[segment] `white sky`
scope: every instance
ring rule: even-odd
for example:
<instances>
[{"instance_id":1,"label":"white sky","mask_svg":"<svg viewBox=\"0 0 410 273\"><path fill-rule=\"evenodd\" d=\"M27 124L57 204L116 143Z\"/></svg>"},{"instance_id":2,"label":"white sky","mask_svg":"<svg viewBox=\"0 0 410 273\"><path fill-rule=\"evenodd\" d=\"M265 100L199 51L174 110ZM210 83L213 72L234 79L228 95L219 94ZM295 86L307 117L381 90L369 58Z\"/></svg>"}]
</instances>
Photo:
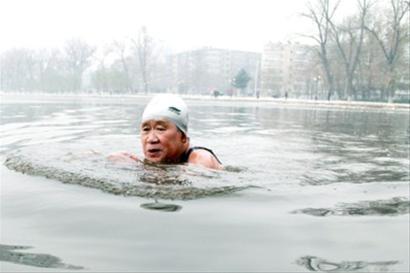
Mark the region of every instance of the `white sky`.
<instances>
[{"instance_id":1,"label":"white sky","mask_svg":"<svg viewBox=\"0 0 410 273\"><path fill-rule=\"evenodd\" d=\"M0 0L0 51L13 47L28 47L33 48L62 46L65 40L72 38L81 38L94 45L101 46L108 44L115 39L120 40L130 37L137 37L138 30L142 25L146 25L149 33L155 38L161 41L174 50L184 50L204 46L209 46L254 51L261 51L265 43L269 41L283 41L297 37L296 33L307 33L311 27L307 21L298 15L305 9L306 0L101 0L97 1L81 0Z\"/></svg>"}]
</instances>

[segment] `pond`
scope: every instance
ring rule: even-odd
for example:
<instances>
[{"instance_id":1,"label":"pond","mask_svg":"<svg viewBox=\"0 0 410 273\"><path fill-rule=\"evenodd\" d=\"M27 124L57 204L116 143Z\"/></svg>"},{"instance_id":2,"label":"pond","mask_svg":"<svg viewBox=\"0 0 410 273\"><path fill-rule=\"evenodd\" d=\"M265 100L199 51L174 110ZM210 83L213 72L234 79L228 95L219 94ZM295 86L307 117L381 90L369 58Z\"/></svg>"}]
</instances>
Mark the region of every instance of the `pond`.
<instances>
[{"instance_id":1,"label":"pond","mask_svg":"<svg viewBox=\"0 0 410 273\"><path fill-rule=\"evenodd\" d=\"M190 112L189 134L193 145L210 147L227 167L224 171L213 171L191 166L130 166L110 164L105 157L114 151L132 151L142 156L138 127L143 108L149 98L142 96L80 96L2 95L0 144L1 174L1 204L0 269L6 271L41 271L71 270L80 271L267 271L271 272L342 271L407 271L409 267L409 110L391 110L371 108L316 107L266 101L225 99L186 99Z\"/></svg>"}]
</instances>

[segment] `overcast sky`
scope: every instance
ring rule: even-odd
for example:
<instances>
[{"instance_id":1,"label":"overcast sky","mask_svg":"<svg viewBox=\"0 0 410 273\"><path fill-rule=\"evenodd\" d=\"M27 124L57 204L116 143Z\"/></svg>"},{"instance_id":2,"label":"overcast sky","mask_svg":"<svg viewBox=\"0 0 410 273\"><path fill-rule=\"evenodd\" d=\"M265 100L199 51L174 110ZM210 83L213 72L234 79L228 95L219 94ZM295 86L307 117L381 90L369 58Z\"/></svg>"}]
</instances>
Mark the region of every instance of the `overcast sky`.
<instances>
[{"instance_id":1,"label":"overcast sky","mask_svg":"<svg viewBox=\"0 0 410 273\"><path fill-rule=\"evenodd\" d=\"M148 32L155 38L162 41L164 45L176 51L184 50L204 46L209 46L254 51L261 51L265 43L269 41L283 41L296 38L298 33L306 33L312 29L309 23L298 15L306 8L306 0L162 0L101 0L97 1L85 0L0 0L0 51L13 47L57 47L63 45L64 41L70 38L81 38L94 45L101 46L109 43L115 39L120 40L132 37L137 37L138 30L143 25L147 26ZM341 2L352 2L352 0L345 0Z\"/></svg>"}]
</instances>

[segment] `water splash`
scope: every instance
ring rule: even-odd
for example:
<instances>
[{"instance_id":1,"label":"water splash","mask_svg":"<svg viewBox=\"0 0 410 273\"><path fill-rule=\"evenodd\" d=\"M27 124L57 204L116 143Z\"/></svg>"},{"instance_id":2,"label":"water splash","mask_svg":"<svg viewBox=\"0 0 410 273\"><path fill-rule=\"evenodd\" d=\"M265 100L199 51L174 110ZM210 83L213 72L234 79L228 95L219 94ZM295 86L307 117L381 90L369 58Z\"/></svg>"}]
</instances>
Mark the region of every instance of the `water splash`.
<instances>
[{"instance_id":1,"label":"water splash","mask_svg":"<svg viewBox=\"0 0 410 273\"><path fill-rule=\"evenodd\" d=\"M47 148L40 146L25 148L11 154L6 158L4 165L10 169L29 175L41 176L71 184L75 184L98 189L113 194L128 196L138 196L147 198L176 199L184 200L200 198L208 196L223 195L245 189L252 185L241 183L236 172L226 171L216 171L184 165L152 165L139 163L131 164L118 164L108 161L104 155L95 151L80 152L74 148L62 145L52 146L48 145Z\"/></svg>"}]
</instances>

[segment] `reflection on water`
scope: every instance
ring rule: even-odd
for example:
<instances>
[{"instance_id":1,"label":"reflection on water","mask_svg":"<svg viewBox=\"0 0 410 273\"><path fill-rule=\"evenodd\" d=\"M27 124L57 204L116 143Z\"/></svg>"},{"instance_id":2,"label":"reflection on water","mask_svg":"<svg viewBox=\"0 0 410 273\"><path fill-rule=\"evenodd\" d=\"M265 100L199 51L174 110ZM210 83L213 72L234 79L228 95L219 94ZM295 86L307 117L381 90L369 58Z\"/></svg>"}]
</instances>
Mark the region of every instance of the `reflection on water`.
<instances>
[{"instance_id":1,"label":"reflection on water","mask_svg":"<svg viewBox=\"0 0 410 273\"><path fill-rule=\"evenodd\" d=\"M8 245L0 244L0 261L38 267L47 268L55 268L71 270L76 270L85 269L82 267L63 263L60 258L52 255L47 254L43 254L23 252L21 250L29 249L32 247L24 246L20 246Z\"/></svg>"},{"instance_id":2,"label":"reflection on water","mask_svg":"<svg viewBox=\"0 0 410 273\"><path fill-rule=\"evenodd\" d=\"M262 186L266 186L266 177L261 175L268 170L267 176L275 177L280 181L310 185L323 185L342 182L353 183L386 182L408 182L410 177L408 169L409 161L409 115L405 112L394 113L371 111L348 111L276 108L264 105L258 106L232 106L232 103L218 104L189 102L191 106L190 133L195 145L207 146L215 151L225 164L254 171L256 175L252 177L254 184L265 181ZM0 153L4 154L26 146L49 143L76 143L99 135L99 140L90 143L90 147L81 147L85 149L95 149L103 144L106 152L119 150L133 150L141 153L137 139L139 119L146 101L142 99L134 102L120 105L94 102L90 104L72 103L21 104L17 103L2 104L1 113ZM153 182L150 177L146 177L147 181Z\"/></svg>"},{"instance_id":3,"label":"reflection on water","mask_svg":"<svg viewBox=\"0 0 410 273\"><path fill-rule=\"evenodd\" d=\"M28 223L42 223L42 233L34 224L30 235L43 239L37 234L45 234L48 241L66 236L67 226L76 231L71 238L80 238L98 247L90 247L90 251L99 254L89 262L91 267L97 265L109 254L120 263L111 265L129 270L141 265L141 271L189 271L199 265L206 271L239 271L240 266L255 266L258 271L297 271L292 253L327 253L329 260L311 256L302 257L297 262L308 270L325 271L389 271L394 266L405 268L408 263L408 247L401 243L408 240L409 190L409 150L410 128L408 112L379 110L311 109L287 108L280 104L260 103L237 103L233 101L187 101L190 108L190 136L193 146L205 146L213 150L227 167L224 171L211 171L190 166L114 165L105 159L111 152L128 151L141 155L138 126L143 107L147 100L138 98L121 100L116 98L100 99L94 97L81 102L69 101L56 101L17 103L1 102L0 129L0 157L10 169L30 175L36 175L67 183L96 188L108 193L127 196L137 196L151 199L184 200L212 196L212 199L184 202L184 209L170 201L137 201L140 207L136 208L134 201L93 192L96 202L85 206L107 216L94 218L87 214L89 210L71 208L65 213L65 207L71 200L53 199L55 203L48 204L52 195L41 195L41 213L26 215L26 204L32 200L30 189L22 195L16 181L22 179L38 191L43 179L32 179L6 171L9 178L8 190L27 199L26 203L14 199L12 194L3 196L1 200L9 226L20 212ZM358 255L372 255L376 261L388 250L389 256L385 262L345 261L330 262L352 247ZM107 240L104 228L114 223L130 223L130 225L119 225L122 230ZM78 191L88 196L89 191L59 185L61 198L67 197L64 189ZM18 236L27 229L16 224L17 229L8 228L8 232ZM232 251L231 244L245 245L248 252ZM61 215L63 211L67 219L51 221L49 215ZM277 264L268 253L279 253L281 264ZM174 261L184 257L188 264L176 266ZM346 223L356 234L343 234ZM86 225L78 224L74 219L87 219ZM329 248L329 241L337 244L341 248ZM315 218L302 214L318 216L344 216ZM101 240L107 245L105 250L99 247ZM152 211L169 212L178 211L174 214L156 213ZM180 251L168 251L171 245ZM167 232L163 234L162 226L167 226ZM382 238L381 234L389 234L388 239ZM219 198L233 192L228 198ZM124 204L131 201L130 209ZM86 233L91 229L99 232ZM115 213L107 213L111 208Z\"/></svg>"},{"instance_id":4,"label":"reflection on water","mask_svg":"<svg viewBox=\"0 0 410 273\"><path fill-rule=\"evenodd\" d=\"M409 134L409 118L408 113L397 115L386 113L362 113L346 111L332 112L328 111L324 113L311 112L304 125L313 127L311 136L312 144L310 149L318 155L311 168L303 175L303 183L314 185L322 185L338 182L359 183L395 181L409 182L409 171L404 166L409 164L409 148L408 144Z\"/></svg>"},{"instance_id":5,"label":"reflection on water","mask_svg":"<svg viewBox=\"0 0 410 273\"><path fill-rule=\"evenodd\" d=\"M140 207L151 210L161 211L170 212L174 212L178 211L182 209L182 206L179 205L159 202L156 199L155 202L151 203L145 203L140 205Z\"/></svg>"},{"instance_id":6,"label":"reflection on water","mask_svg":"<svg viewBox=\"0 0 410 273\"><path fill-rule=\"evenodd\" d=\"M359 215L363 216L368 215L381 215L392 216L404 214L408 214L410 210L410 202L408 198L396 197L391 199L385 200L363 201L356 203L341 203L336 206L336 208L307 208L294 211L292 213L302 213L315 216L345 215Z\"/></svg>"},{"instance_id":7,"label":"reflection on water","mask_svg":"<svg viewBox=\"0 0 410 273\"><path fill-rule=\"evenodd\" d=\"M395 139L389 140L388 138L381 140L374 135L357 137L346 135L335 135L327 133L322 133L313 137L313 147L320 157L314 164L315 168L307 172L304 176L304 182L313 185L320 185L338 182L363 183L385 181L401 181L405 182L409 181L409 172L404 169L404 164L408 163L407 154L408 156L408 146L405 141L406 137L404 135L401 142L397 143ZM321 171L325 172L325 176L321 175Z\"/></svg>"},{"instance_id":8,"label":"reflection on water","mask_svg":"<svg viewBox=\"0 0 410 273\"><path fill-rule=\"evenodd\" d=\"M0 134L1 144L0 152L4 153L25 146L40 143L72 142L80 140L91 135L106 135L110 133L128 135L136 133L137 123L136 115L133 109L120 107L114 109L103 105L85 107L80 103L38 103L30 104L13 103L9 104L2 104L0 108L0 118L2 130Z\"/></svg>"},{"instance_id":9,"label":"reflection on water","mask_svg":"<svg viewBox=\"0 0 410 273\"><path fill-rule=\"evenodd\" d=\"M56 143L53 149L47 147L48 153L37 152L29 156L23 154L9 156L7 167L35 175L40 175L64 181L99 188L111 193L166 198L195 198L199 195L227 193L250 186L260 187L271 190L279 184L295 185L299 184L317 186L338 183L351 183L358 184L384 182L408 182L410 178L409 169L409 117L406 112L346 111L277 108L264 105L234 106L230 103L223 104L199 103L191 107L190 132L193 145L209 146L228 165L224 174L209 173L202 171L183 170L181 175L181 169L145 166L133 167L124 183L119 183L118 178L125 173L103 162L101 158L114 151L123 150L141 152L137 138L139 118L144 106L145 99L134 103L115 105L94 102L90 105L77 103L19 104L5 104L2 109L0 140L2 144L0 153L7 154L23 147ZM153 186L190 186L193 182L206 185L195 196L183 192L170 196ZM100 158L89 156L77 156L82 152L91 149L101 153ZM206 178L215 186L223 186L215 192L203 192L204 188L209 185ZM135 184L137 180L148 185L144 191L126 185ZM95 177L96 168L105 176L97 181L83 177ZM107 173L119 172L114 179L107 179ZM67 147L67 143L79 145L73 150ZM47 172L46 168L53 168L54 175ZM56 165L62 158L66 165ZM98 164L88 162L95 159ZM67 156L70 152L74 159ZM60 150L67 152L61 155Z\"/></svg>"},{"instance_id":10,"label":"reflection on water","mask_svg":"<svg viewBox=\"0 0 410 273\"><path fill-rule=\"evenodd\" d=\"M398 263L398 261L388 261L374 262L356 261L352 261L332 262L318 257L312 256L306 256L299 258L296 262L297 264L303 266L310 271L331 272L386 272L391 271L392 266Z\"/></svg>"}]
</instances>

